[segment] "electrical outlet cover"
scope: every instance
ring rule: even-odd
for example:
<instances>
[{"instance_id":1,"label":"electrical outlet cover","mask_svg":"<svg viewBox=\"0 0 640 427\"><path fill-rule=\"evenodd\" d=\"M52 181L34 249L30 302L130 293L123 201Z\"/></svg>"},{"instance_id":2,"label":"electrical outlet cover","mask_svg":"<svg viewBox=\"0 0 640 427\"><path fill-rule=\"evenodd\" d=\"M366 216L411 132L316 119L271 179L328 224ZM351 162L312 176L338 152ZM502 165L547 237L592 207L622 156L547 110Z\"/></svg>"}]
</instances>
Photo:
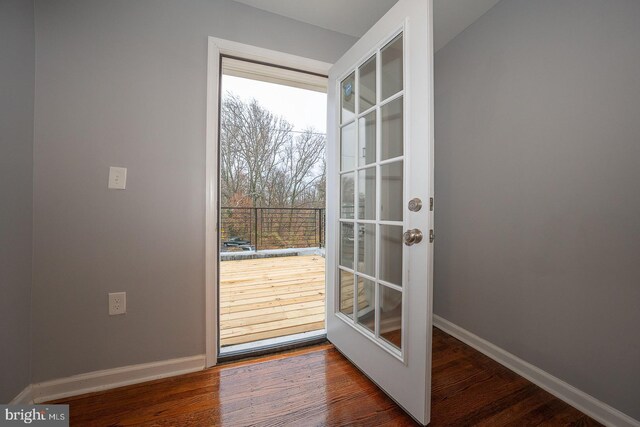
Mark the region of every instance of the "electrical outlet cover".
<instances>
[{"instance_id":1,"label":"electrical outlet cover","mask_svg":"<svg viewBox=\"0 0 640 427\"><path fill-rule=\"evenodd\" d=\"M126 189L127 168L119 167L110 167L109 173L109 177L108 188L111 189L115 189L122 190Z\"/></svg>"},{"instance_id":2,"label":"electrical outlet cover","mask_svg":"<svg viewBox=\"0 0 640 427\"><path fill-rule=\"evenodd\" d=\"M126 314L126 292L118 292L114 293L109 293L109 315L115 315Z\"/></svg>"}]
</instances>

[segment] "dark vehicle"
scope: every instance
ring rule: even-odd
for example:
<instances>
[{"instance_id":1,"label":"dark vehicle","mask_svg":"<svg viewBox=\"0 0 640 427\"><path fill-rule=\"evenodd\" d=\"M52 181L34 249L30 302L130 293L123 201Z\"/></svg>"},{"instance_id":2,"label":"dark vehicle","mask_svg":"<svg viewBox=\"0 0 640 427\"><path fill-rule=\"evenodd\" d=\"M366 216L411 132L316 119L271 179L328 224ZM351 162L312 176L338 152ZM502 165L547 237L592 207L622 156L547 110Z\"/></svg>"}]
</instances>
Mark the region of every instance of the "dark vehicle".
<instances>
[{"instance_id":1,"label":"dark vehicle","mask_svg":"<svg viewBox=\"0 0 640 427\"><path fill-rule=\"evenodd\" d=\"M253 250L252 246L250 244L251 242L243 239L239 237L231 237L228 241L224 241L223 243L224 247L231 248L237 248L241 249L245 251L249 251Z\"/></svg>"}]
</instances>

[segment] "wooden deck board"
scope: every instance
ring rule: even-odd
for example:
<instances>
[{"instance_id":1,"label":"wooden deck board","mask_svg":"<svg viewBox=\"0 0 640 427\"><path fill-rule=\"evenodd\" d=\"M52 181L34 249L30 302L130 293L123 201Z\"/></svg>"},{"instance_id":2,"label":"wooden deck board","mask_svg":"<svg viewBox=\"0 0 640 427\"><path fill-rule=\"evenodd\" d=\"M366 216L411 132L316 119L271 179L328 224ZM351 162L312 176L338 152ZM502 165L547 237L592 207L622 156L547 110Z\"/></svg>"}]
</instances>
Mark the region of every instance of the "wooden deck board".
<instances>
[{"instance_id":1,"label":"wooden deck board","mask_svg":"<svg viewBox=\"0 0 640 427\"><path fill-rule=\"evenodd\" d=\"M325 259L320 256L296 256L220 262L220 326L221 346L225 346L322 329L324 324L325 276Z\"/></svg>"}]
</instances>

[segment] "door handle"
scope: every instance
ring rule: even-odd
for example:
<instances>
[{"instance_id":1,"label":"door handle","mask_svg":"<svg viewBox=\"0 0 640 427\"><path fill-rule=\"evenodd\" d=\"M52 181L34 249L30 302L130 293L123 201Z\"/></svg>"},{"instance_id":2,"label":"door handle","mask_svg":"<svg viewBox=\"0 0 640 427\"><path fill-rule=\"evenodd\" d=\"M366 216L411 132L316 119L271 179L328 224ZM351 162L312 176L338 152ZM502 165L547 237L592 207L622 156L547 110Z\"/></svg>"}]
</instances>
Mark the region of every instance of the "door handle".
<instances>
[{"instance_id":1,"label":"door handle","mask_svg":"<svg viewBox=\"0 0 640 427\"><path fill-rule=\"evenodd\" d=\"M405 245L410 246L421 242L423 238L423 233L418 229L412 229L404 232L403 236Z\"/></svg>"}]
</instances>

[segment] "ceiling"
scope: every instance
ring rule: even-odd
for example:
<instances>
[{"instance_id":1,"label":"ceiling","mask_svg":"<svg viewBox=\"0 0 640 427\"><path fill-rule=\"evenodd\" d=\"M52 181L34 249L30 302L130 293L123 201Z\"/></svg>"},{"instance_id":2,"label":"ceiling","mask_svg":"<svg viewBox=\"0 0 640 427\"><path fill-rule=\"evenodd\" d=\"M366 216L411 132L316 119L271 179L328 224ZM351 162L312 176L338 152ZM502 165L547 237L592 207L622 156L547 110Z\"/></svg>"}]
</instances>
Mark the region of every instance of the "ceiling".
<instances>
[{"instance_id":1,"label":"ceiling","mask_svg":"<svg viewBox=\"0 0 640 427\"><path fill-rule=\"evenodd\" d=\"M500 1L501 0L434 0L434 50L438 51Z\"/></svg>"},{"instance_id":2,"label":"ceiling","mask_svg":"<svg viewBox=\"0 0 640 427\"><path fill-rule=\"evenodd\" d=\"M235 0L237 1L267 11L355 37L361 37L366 31L370 27L395 4L397 0L288 0Z\"/></svg>"},{"instance_id":3,"label":"ceiling","mask_svg":"<svg viewBox=\"0 0 640 427\"><path fill-rule=\"evenodd\" d=\"M275 0L234 0L250 6L355 37L360 37L382 16L395 4L397 0ZM436 51L445 45L496 4L500 0L434 0L434 46Z\"/></svg>"}]
</instances>

